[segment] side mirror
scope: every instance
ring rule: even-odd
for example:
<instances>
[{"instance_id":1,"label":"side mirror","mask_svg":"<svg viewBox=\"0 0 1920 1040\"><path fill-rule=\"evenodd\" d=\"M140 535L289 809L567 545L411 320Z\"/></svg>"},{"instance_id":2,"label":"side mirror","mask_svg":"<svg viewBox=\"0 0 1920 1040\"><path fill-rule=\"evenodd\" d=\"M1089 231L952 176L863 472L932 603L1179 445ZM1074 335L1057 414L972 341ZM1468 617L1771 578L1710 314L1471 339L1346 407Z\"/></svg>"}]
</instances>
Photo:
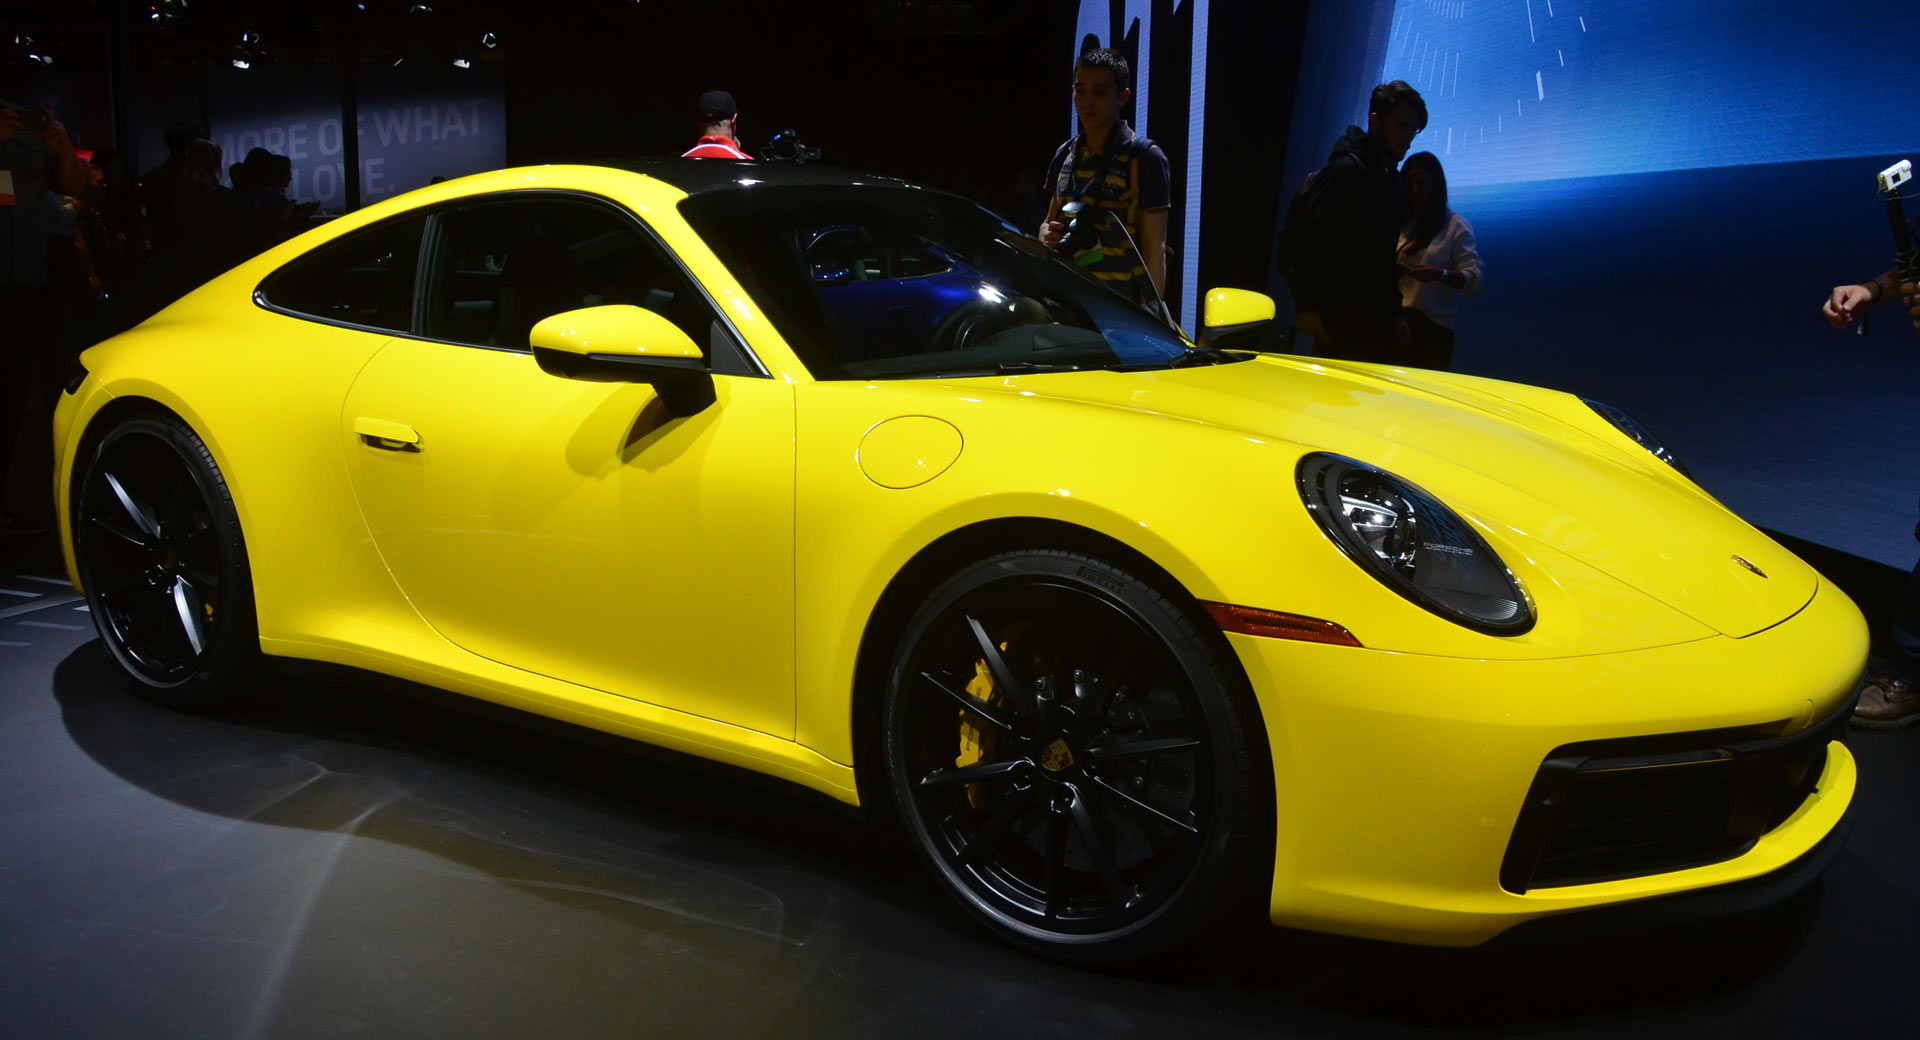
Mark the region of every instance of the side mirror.
<instances>
[{"instance_id":1,"label":"side mirror","mask_svg":"<svg viewBox=\"0 0 1920 1040\"><path fill-rule=\"evenodd\" d=\"M1199 339L1201 345L1208 346L1228 337L1258 329L1272 322L1276 313L1273 299L1262 293L1230 288L1216 288L1205 293L1204 320Z\"/></svg>"},{"instance_id":2,"label":"side mirror","mask_svg":"<svg viewBox=\"0 0 1920 1040\"><path fill-rule=\"evenodd\" d=\"M633 305L607 305L563 312L542 320L532 329L529 339L535 361L547 374L570 379L604 382L638 382L653 385L670 415L679 416L693 415L715 402L714 387L704 354L682 330L654 312Z\"/></svg>"}]
</instances>

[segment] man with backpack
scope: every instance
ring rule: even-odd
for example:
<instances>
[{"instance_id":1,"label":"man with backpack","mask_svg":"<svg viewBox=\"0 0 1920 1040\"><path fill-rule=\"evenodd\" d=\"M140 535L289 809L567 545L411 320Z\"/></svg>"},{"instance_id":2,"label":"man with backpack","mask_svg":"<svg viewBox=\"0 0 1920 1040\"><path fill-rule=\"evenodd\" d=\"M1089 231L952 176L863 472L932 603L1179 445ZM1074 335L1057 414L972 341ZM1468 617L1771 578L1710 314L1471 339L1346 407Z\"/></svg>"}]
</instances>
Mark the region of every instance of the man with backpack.
<instances>
[{"instance_id":1,"label":"man with backpack","mask_svg":"<svg viewBox=\"0 0 1920 1040\"><path fill-rule=\"evenodd\" d=\"M1157 299L1166 286L1167 229L1171 194L1170 164L1163 151L1148 138L1135 135L1120 114L1131 96L1129 64L1121 53L1107 48L1084 52L1074 65L1073 98L1082 132L1061 145L1049 165L1046 182L1054 196L1038 237L1043 244L1066 252L1076 263L1123 294L1144 303ZM1072 202L1081 203L1078 220L1069 220L1065 208Z\"/></svg>"},{"instance_id":2,"label":"man with backpack","mask_svg":"<svg viewBox=\"0 0 1920 1040\"><path fill-rule=\"evenodd\" d=\"M1297 330L1313 338L1315 356L1388 363L1403 362L1407 334L1399 316L1400 295L1396 253L1405 208L1397 166L1429 119L1423 97L1406 82L1397 80L1375 87L1371 94L1366 129L1351 125L1333 148L1327 165L1307 178L1290 205L1281 244L1282 269L1295 304Z\"/></svg>"}]
</instances>

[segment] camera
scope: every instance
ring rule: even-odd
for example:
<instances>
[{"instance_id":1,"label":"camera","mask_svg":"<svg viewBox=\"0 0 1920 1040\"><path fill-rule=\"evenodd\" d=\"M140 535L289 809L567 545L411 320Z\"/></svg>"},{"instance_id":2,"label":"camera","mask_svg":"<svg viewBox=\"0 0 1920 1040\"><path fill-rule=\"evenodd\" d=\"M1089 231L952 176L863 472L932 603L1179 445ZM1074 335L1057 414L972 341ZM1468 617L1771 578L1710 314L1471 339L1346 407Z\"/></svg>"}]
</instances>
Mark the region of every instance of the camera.
<instances>
[{"instance_id":1,"label":"camera","mask_svg":"<svg viewBox=\"0 0 1920 1040\"><path fill-rule=\"evenodd\" d=\"M1912 163L1908 160L1903 160L1880 172L1877 177L1878 190L1883 193L1889 193L1895 191L1912 179Z\"/></svg>"},{"instance_id":2,"label":"camera","mask_svg":"<svg viewBox=\"0 0 1920 1040\"><path fill-rule=\"evenodd\" d=\"M1100 218L1098 210L1088 208L1083 202L1073 201L1063 204L1061 211L1070 219L1057 248L1071 257L1078 266L1087 267L1100 261L1105 254L1098 235L1097 224Z\"/></svg>"},{"instance_id":3,"label":"camera","mask_svg":"<svg viewBox=\"0 0 1920 1040\"><path fill-rule=\"evenodd\" d=\"M760 158L766 161L790 161L800 163L819 160L821 153L819 148L806 146L802 141L797 131L792 129L785 129L773 136L763 149Z\"/></svg>"}]
</instances>

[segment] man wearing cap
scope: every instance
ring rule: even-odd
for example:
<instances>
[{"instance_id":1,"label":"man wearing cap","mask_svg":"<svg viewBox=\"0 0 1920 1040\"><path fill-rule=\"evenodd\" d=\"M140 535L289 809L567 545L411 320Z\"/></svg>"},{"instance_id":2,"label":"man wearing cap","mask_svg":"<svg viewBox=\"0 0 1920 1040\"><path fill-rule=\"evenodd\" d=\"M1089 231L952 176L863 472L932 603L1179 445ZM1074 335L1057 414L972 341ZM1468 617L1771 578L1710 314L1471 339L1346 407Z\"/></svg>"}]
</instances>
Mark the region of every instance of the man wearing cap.
<instances>
[{"instance_id":1,"label":"man wearing cap","mask_svg":"<svg viewBox=\"0 0 1920 1040\"><path fill-rule=\"evenodd\" d=\"M682 157L746 160L753 158L737 146L738 109L730 92L715 90L702 94L696 106L696 122L701 135L696 146L684 153Z\"/></svg>"}]
</instances>

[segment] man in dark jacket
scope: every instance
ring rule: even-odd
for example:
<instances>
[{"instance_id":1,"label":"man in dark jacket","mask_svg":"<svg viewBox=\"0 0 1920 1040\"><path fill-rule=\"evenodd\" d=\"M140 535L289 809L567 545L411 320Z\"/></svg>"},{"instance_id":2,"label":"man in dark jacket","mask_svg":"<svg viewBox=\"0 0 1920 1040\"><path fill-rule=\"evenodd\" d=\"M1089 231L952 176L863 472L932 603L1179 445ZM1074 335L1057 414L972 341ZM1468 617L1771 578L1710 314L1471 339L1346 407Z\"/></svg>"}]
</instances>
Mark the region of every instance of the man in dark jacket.
<instances>
[{"instance_id":1,"label":"man in dark jacket","mask_svg":"<svg viewBox=\"0 0 1920 1040\"><path fill-rule=\"evenodd\" d=\"M1371 93L1366 131L1352 125L1334 147L1327 165L1310 177L1288 222L1287 282L1295 304L1297 329L1314 338L1316 356L1391 363L1401 361L1407 334L1399 318L1400 296L1396 254L1404 207L1398 165L1429 118L1423 97L1405 81L1395 81L1377 86Z\"/></svg>"}]
</instances>

